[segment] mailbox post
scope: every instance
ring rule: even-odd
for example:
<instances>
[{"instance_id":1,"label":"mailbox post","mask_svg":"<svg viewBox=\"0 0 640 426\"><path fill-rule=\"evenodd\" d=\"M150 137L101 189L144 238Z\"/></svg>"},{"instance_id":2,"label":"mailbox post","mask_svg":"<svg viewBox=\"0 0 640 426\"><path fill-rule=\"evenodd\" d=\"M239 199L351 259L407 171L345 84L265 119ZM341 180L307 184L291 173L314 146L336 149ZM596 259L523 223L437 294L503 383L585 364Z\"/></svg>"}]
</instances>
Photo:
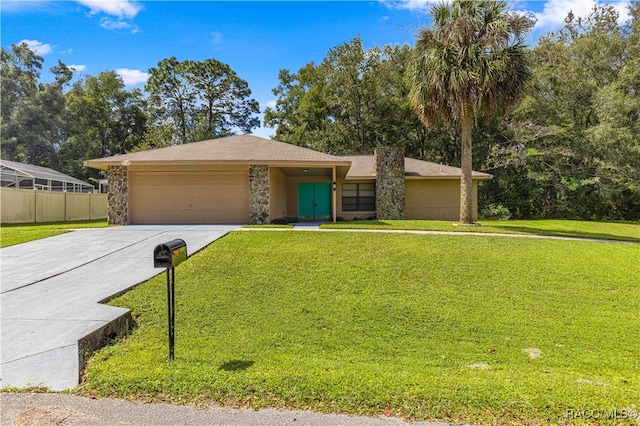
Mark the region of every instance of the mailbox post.
<instances>
[{"instance_id":1,"label":"mailbox post","mask_svg":"<svg viewBox=\"0 0 640 426\"><path fill-rule=\"evenodd\" d=\"M175 332L175 267L179 264L187 259L187 247L185 242L181 239L176 239L166 243L157 245L154 250L154 268L166 268L167 284L168 327L169 347L169 356L170 360L174 360Z\"/></svg>"}]
</instances>

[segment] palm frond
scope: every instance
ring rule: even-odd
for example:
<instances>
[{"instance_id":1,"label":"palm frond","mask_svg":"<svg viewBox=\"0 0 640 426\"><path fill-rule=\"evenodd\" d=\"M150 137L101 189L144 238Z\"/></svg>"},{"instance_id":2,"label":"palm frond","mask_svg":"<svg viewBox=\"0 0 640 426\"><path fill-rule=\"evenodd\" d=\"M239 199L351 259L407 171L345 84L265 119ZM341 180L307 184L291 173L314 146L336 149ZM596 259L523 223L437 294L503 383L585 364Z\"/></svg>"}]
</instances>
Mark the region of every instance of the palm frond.
<instances>
[{"instance_id":1,"label":"palm frond","mask_svg":"<svg viewBox=\"0 0 640 426\"><path fill-rule=\"evenodd\" d=\"M430 124L437 120L453 122L459 121L462 105L469 105L477 119L485 118L495 113L502 114L518 99L526 82L530 76L525 46L522 41L535 22L530 16L516 14L506 10L507 2L500 0L455 0L451 3L440 3L432 8L433 23L431 27L422 28L418 33L413 58L407 69L406 80L410 90L410 102L425 122Z\"/></svg>"}]
</instances>

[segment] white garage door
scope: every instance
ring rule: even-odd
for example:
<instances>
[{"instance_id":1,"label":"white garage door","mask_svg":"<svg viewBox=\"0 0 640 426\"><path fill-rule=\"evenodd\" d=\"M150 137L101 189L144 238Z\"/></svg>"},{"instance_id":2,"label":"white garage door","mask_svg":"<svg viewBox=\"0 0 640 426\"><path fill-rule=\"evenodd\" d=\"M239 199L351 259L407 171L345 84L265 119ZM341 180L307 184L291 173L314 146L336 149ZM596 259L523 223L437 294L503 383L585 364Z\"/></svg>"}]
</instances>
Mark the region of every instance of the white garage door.
<instances>
[{"instance_id":1,"label":"white garage door","mask_svg":"<svg viewBox=\"0 0 640 426\"><path fill-rule=\"evenodd\" d=\"M129 172L129 222L135 224L209 223L248 223L248 171L224 171L206 172L190 171L188 172Z\"/></svg>"}]
</instances>

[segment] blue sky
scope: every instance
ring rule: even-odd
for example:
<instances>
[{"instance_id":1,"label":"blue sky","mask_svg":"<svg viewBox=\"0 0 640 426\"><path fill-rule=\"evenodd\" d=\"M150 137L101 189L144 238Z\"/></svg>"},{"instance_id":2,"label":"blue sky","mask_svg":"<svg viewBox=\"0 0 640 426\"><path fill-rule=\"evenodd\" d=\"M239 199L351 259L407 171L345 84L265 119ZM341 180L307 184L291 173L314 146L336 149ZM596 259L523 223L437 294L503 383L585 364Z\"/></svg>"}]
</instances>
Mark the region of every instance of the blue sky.
<instances>
[{"instance_id":1,"label":"blue sky","mask_svg":"<svg viewBox=\"0 0 640 426\"><path fill-rule=\"evenodd\" d=\"M413 44L415 31L430 22L427 13L430 3L426 0L347 1L258 1L143 1L121 0L27 1L1 1L1 45L6 48L24 41L45 58L44 69L54 66L58 59L75 68L77 72L95 75L104 70L116 70L129 87L143 87L148 76L147 71L161 60L173 56L181 60L200 60L214 58L230 65L240 77L248 81L253 97L260 102L261 110L276 100L270 89L278 85L277 72L283 68L295 71L309 62L320 63L331 48L360 35L366 47L388 44ZM571 9L577 16L585 16L597 0L565 0L519 1L508 3L513 10L534 12L538 18L535 35L560 27L563 19ZM621 13L624 19L627 1L610 1ZM274 133L273 129L259 128L253 134L267 137Z\"/></svg>"}]
</instances>

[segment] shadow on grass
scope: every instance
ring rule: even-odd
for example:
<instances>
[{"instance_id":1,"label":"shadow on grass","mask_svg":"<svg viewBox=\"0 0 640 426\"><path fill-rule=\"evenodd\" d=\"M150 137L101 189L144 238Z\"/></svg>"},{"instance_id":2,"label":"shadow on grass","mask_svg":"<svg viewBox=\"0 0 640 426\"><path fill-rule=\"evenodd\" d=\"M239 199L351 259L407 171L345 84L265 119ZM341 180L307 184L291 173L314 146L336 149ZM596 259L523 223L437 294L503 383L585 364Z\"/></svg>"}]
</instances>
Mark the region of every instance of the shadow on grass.
<instances>
[{"instance_id":1,"label":"shadow on grass","mask_svg":"<svg viewBox=\"0 0 640 426\"><path fill-rule=\"evenodd\" d=\"M489 227L507 231L517 232L529 234L566 237L582 238L586 238L606 240L627 241L640 242L640 238L629 236L622 236L613 234L581 231L574 230L570 231L552 230L527 226L503 226L492 224Z\"/></svg>"},{"instance_id":2,"label":"shadow on grass","mask_svg":"<svg viewBox=\"0 0 640 426\"><path fill-rule=\"evenodd\" d=\"M245 370L252 366L254 363L253 361L241 360L232 360L222 364L219 369L226 371L236 371Z\"/></svg>"},{"instance_id":3,"label":"shadow on grass","mask_svg":"<svg viewBox=\"0 0 640 426\"><path fill-rule=\"evenodd\" d=\"M372 219L368 219L364 220L341 221L335 224L348 226L349 225L367 226L376 227L387 227L392 226L391 224L383 221ZM327 223L330 225L335 225L332 223Z\"/></svg>"}]
</instances>

